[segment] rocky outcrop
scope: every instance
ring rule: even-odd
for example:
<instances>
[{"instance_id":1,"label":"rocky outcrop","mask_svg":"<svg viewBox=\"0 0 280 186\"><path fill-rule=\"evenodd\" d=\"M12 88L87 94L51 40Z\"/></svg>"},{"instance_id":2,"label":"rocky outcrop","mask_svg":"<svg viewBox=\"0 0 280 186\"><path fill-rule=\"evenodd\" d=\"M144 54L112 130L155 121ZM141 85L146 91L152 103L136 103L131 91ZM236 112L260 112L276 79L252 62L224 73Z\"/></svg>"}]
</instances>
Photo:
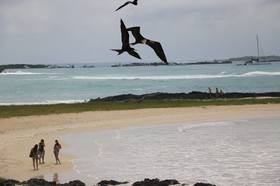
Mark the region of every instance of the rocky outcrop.
<instances>
[{"instance_id":1,"label":"rocky outcrop","mask_svg":"<svg viewBox=\"0 0 280 186\"><path fill-rule=\"evenodd\" d=\"M100 101L102 102L123 101L134 101L155 100L175 100L194 99L206 99L223 98L227 98L231 99L238 98L249 98L254 97L252 98L259 97L280 97L280 92L255 93L241 93L237 92L225 93L212 93L202 92L192 91L194 92L186 93L161 93L161 92L146 94L139 95L129 94L124 94L120 95L94 99L90 100L90 102Z\"/></svg>"},{"instance_id":2,"label":"rocky outcrop","mask_svg":"<svg viewBox=\"0 0 280 186\"><path fill-rule=\"evenodd\" d=\"M20 182L16 180L11 180L11 179L3 181L5 182L0 183L0 186L13 186L17 185L30 186L85 186L85 183L84 183L79 180L70 181L69 183L59 184L53 181L50 182L43 179L39 179L36 178L21 182Z\"/></svg>"},{"instance_id":3,"label":"rocky outcrop","mask_svg":"<svg viewBox=\"0 0 280 186\"><path fill-rule=\"evenodd\" d=\"M86 186L84 185L86 184L79 180L70 181L70 182L62 184L58 184L54 181L50 182L43 179L39 179L35 178L22 182L20 182L16 180L9 179L2 182L0 182L0 186L14 186L18 185L29 186ZM188 184L180 184L177 180L173 179L161 180L157 179L150 179L146 178L146 179L142 181L138 181L132 184L132 186L165 186L180 185L184 186L185 185L190 185ZM97 186L103 186L127 184L130 182L121 182L113 180L103 180L98 183ZM216 186L208 183L196 183L196 184L192 186Z\"/></svg>"},{"instance_id":4,"label":"rocky outcrop","mask_svg":"<svg viewBox=\"0 0 280 186\"><path fill-rule=\"evenodd\" d=\"M215 186L217 185L213 185L208 183L197 183L194 185L192 186Z\"/></svg>"},{"instance_id":5,"label":"rocky outcrop","mask_svg":"<svg viewBox=\"0 0 280 186\"><path fill-rule=\"evenodd\" d=\"M158 179L146 179L143 181L138 181L132 184L132 186L165 186L176 185L180 183L176 180L165 180L161 181Z\"/></svg>"},{"instance_id":6,"label":"rocky outcrop","mask_svg":"<svg viewBox=\"0 0 280 186\"><path fill-rule=\"evenodd\" d=\"M84 183L79 180L75 180L73 181L68 182L70 183L62 184L58 184L56 185L65 186L85 186L85 183Z\"/></svg>"},{"instance_id":7,"label":"rocky outcrop","mask_svg":"<svg viewBox=\"0 0 280 186\"><path fill-rule=\"evenodd\" d=\"M22 182L21 185L32 186L49 186L56 185L56 182L49 182L43 179L39 179L33 178L35 179L32 179Z\"/></svg>"},{"instance_id":8,"label":"rocky outcrop","mask_svg":"<svg viewBox=\"0 0 280 186\"><path fill-rule=\"evenodd\" d=\"M1 183L0 182L0 186L3 186L1 185L6 186L12 186L20 184L20 182L16 180L11 179L7 179L9 180L6 180Z\"/></svg>"},{"instance_id":9,"label":"rocky outcrop","mask_svg":"<svg viewBox=\"0 0 280 186\"><path fill-rule=\"evenodd\" d=\"M37 68L46 68L50 65L35 64L9 64L7 65L0 65L0 73L6 69L22 69Z\"/></svg>"},{"instance_id":10,"label":"rocky outcrop","mask_svg":"<svg viewBox=\"0 0 280 186\"><path fill-rule=\"evenodd\" d=\"M177 180L173 179L169 179L161 181L162 184L169 185L175 185L180 184Z\"/></svg>"},{"instance_id":11,"label":"rocky outcrop","mask_svg":"<svg viewBox=\"0 0 280 186\"><path fill-rule=\"evenodd\" d=\"M113 180L104 180L100 181L97 185L99 186L103 186L116 185L126 184L130 183L126 181L125 182L121 182Z\"/></svg>"}]
</instances>

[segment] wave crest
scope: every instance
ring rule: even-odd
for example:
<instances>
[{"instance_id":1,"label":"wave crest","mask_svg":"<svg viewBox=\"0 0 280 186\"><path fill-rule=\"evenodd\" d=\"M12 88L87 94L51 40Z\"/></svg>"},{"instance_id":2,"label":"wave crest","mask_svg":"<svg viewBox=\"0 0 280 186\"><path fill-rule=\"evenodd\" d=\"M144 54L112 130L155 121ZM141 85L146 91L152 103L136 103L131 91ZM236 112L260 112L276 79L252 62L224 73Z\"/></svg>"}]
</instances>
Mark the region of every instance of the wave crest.
<instances>
[{"instance_id":1,"label":"wave crest","mask_svg":"<svg viewBox=\"0 0 280 186\"><path fill-rule=\"evenodd\" d=\"M87 100L45 100L47 101L35 102L14 102L0 103L0 106L4 106L17 105L47 105L60 104L64 104L79 103L83 103L89 101Z\"/></svg>"},{"instance_id":2,"label":"wave crest","mask_svg":"<svg viewBox=\"0 0 280 186\"><path fill-rule=\"evenodd\" d=\"M44 75L53 74L58 74L56 73L43 73L35 72L21 71L5 71L7 72L3 71L5 72L0 73L0 75L42 75L46 74Z\"/></svg>"},{"instance_id":3,"label":"wave crest","mask_svg":"<svg viewBox=\"0 0 280 186\"><path fill-rule=\"evenodd\" d=\"M253 72L249 72L241 74L221 74L208 75L204 74L192 75L186 75L164 76L166 75L158 76L74 76L73 79L82 80L178 80L197 79L207 79L222 78L241 77L248 77L267 76L280 76L280 72L275 72L255 71L251 71Z\"/></svg>"}]
</instances>

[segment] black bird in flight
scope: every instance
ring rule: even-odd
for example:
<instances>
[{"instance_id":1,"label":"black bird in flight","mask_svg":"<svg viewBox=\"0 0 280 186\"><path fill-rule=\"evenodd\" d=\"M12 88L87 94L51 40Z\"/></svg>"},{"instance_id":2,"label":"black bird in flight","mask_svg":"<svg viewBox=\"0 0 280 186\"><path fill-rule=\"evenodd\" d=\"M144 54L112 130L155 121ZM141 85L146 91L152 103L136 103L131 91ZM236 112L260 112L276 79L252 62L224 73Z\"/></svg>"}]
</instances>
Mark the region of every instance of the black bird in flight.
<instances>
[{"instance_id":1,"label":"black bird in flight","mask_svg":"<svg viewBox=\"0 0 280 186\"><path fill-rule=\"evenodd\" d=\"M132 1L128 1L116 9L116 11L117 11L126 6L129 4L132 4L136 6L138 3L137 1L139 0L134 0Z\"/></svg>"},{"instance_id":2,"label":"black bird in flight","mask_svg":"<svg viewBox=\"0 0 280 186\"><path fill-rule=\"evenodd\" d=\"M112 49L110 50L118 52L118 55L122 54L123 52L127 52L131 55L139 59L141 59L141 58L137 52L136 52L134 48L130 47L129 38L129 34L123 21L121 19L120 23L121 22L120 28L121 28L122 46L122 48L120 49Z\"/></svg>"},{"instance_id":3,"label":"black bird in flight","mask_svg":"<svg viewBox=\"0 0 280 186\"><path fill-rule=\"evenodd\" d=\"M166 64L168 64L167 59L165 55L164 51L161 44L159 42L150 40L143 37L140 32L140 27L132 27L127 29L129 32L130 30L135 39L135 42L131 44L133 45L138 44L145 44L151 47L155 52L160 59Z\"/></svg>"}]
</instances>

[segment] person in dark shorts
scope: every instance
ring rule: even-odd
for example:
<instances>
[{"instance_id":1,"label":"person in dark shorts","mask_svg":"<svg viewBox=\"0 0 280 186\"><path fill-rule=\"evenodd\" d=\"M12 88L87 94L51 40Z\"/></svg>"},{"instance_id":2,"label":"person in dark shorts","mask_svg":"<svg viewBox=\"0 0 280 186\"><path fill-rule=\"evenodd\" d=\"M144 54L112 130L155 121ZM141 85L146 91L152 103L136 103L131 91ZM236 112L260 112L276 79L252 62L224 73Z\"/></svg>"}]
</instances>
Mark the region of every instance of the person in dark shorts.
<instances>
[{"instance_id":1,"label":"person in dark shorts","mask_svg":"<svg viewBox=\"0 0 280 186\"><path fill-rule=\"evenodd\" d=\"M44 164L45 162L44 163L45 150L45 146L44 139L41 139L40 143L39 144L38 152L39 158L39 162L40 164Z\"/></svg>"},{"instance_id":2,"label":"person in dark shorts","mask_svg":"<svg viewBox=\"0 0 280 186\"><path fill-rule=\"evenodd\" d=\"M59 140L55 140L54 150L53 148L53 150L56 162L56 164L61 164L60 160L58 156L59 156L59 152L62 147L61 146L58 141Z\"/></svg>"},{"instance_id":3,"label":"person in dark shorts","mask_svg":"<svg viewBox=\"0 0 280 186\"><path fill-rule=\"evenodd\" d=\"M36 143L33 148L32 148L30 152L29 157L32 158L33 164L33 166L34 170L38 170L38 159L39 161L38 152L38 146Z\"/></svg>"}]
</instances>

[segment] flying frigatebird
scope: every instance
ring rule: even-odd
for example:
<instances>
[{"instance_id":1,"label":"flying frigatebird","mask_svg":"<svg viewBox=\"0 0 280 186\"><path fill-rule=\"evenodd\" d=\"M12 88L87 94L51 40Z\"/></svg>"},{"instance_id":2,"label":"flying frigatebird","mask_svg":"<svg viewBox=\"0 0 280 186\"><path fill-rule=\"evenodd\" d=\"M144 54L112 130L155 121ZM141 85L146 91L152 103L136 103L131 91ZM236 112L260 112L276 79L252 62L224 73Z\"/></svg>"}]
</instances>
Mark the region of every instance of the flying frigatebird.
<instances>
[{"instance_id":1,"label":"flying frigatebird","mask_svg":"<svg viewBox=\"0 0 280 186\"><path fill-rule=\"evenodd\" d=\"M121 32L122 44L122 48L120 49L112 49L110 50L118 52L118 55L122 54L123 52L127 52L131 55L139 59L141 59L141 58L137 52L136 52L134 48L130 47L129 38L129 34L124 23L121 18L121 26L120 24Z\"/></svg>"},{"instance_id":2,"label":"flying frigatebird","mask_svg":"<svg viewBox=\"0 0 280 186\"><path fill-rule=\"evenodd\" d=\"M168 64L167 59L165 55L164 51L161 44L159 42L150 40L143 37L140 32L140 27L130 27L132 28L128 28L127 31L131 31L131 32L135 39L135 42L131 44L133 45L138 44L145 44L151 47L160 59L166 64Z\"/></svg>"},{"instance_id":3,"label":"flying frigatebird","mask_svg":"<svg viewBox=\"0 0 280 186\"><path fill-rule=\"evenodd\" d=\"M115 10L116 11L117 11L126 6L129 4L132 4L136 6L138 3L137 1L139 0L135 0L133 1L128 1L126 2Z\"/></svg>"}]
</instances>

